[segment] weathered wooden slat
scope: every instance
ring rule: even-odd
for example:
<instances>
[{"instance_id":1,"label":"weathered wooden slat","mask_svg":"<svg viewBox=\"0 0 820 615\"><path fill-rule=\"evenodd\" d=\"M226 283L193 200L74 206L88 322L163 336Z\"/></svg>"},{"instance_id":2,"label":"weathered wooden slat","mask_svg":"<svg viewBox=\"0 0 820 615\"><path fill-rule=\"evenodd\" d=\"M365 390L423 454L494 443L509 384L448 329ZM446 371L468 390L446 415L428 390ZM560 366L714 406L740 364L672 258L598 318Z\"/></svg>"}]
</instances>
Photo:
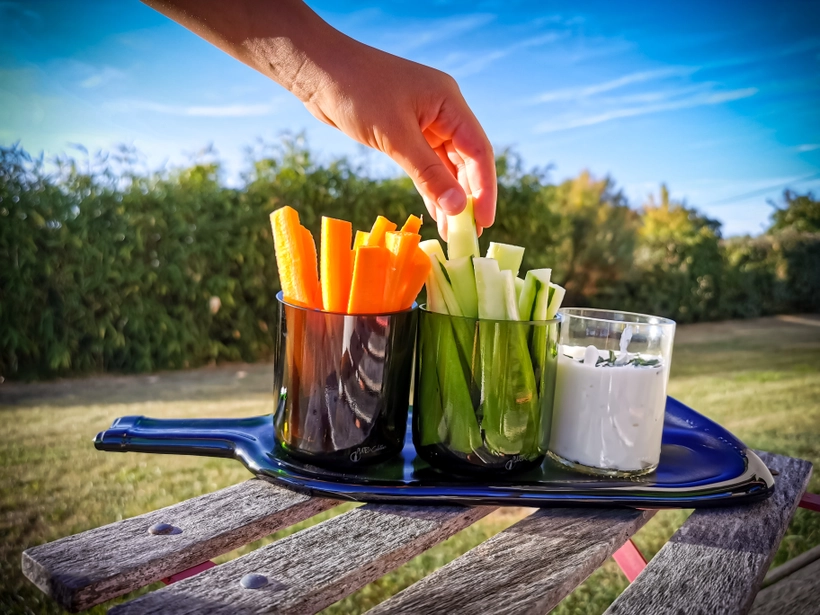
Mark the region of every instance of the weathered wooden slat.
<instances>
[{"instance_id":1,"label":"weathered wooden slat","mask_svg":"<svg viewBox=\"0 0 820 615\"><path fill-rule=\"evenodd\" d=\"M256 478L227 488L149 513L31 548L22 553L22 568L26 577L65 608L74 611L82 610L179 572L338 505L338 501L301 495ZM158 523L170 524L176 529L165 535L151 535L147 529Z\"/></svg>"},{"instance_id":2,"label":"weathered wooden slat","mask_svg":"<svg viewBox=\"0 0 820 615\"><path fill-rule=\"evenodd\" d=\"M110 613L120 615L155 613L169 614L228 613L314 613L348 595L488 514L494 507L430 507L381 505L369 504L287 537L198 575L113 608ZM239 582L247 574L263 574L269 582L261 589L244 589Z\"/></svg>"},{"instance_id":3,"label":"weathered wooden slat","mask_svg":"<svg viewBox=\"0 0 820 615\"><path fill-rule=\"evenodd\" d=\"M774 584L820 559L820 544L813 548L797 556L774 569L770 569L767 573L762 584L764 588L770 585Z\"/></svg>"},{"instance_id":4,"label":"weathered wooden slat","mask_svg":"<svg viewBox=\"0 0 820 615\"><path fill-rule=\"evenodd\" d=\"M640 575L610 607L606 613L621 615L629 614L704 613L744 614L748 612L811 474L811 464L807 461L765 453L758 453L769 468L778 472L775 494L766 501L744 506L696 510Z\"/></svg>"},{"instance_id":5,"label":"weathered wooden slat","mask_svg":"<svg viewBox=\"0 0 820 615\"><path fill-rule=\"evenodd\" d=\"M654 515L654 511L575 509L542 509L510 527L418 582L369 611L368 615L429 613L492 614L546 613L570 593L646 522Z\"/></svg>"},{"instance_id":6,"label":"weathered wooden slat","mask_svg":"<svg viewBox=\"0 0 820 615\"><path fill-rule=\"evenodd\" d=\"M815 560L774 584L760 591L754 601L750 615L820 615L820 564L820 560Z\"/></svg>"}]
</instances>

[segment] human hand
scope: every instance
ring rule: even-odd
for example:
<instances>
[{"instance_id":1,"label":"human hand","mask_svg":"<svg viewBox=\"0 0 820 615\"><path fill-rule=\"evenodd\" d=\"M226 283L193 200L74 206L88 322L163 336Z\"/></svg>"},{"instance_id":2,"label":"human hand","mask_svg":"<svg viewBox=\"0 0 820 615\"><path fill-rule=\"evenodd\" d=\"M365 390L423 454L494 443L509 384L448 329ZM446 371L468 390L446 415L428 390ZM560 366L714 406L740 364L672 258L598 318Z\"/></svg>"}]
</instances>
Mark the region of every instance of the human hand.
<instances>
[{"instance_id":1,"label":"human hand","mask_svg":"<svg viewBox=\"0 0 820 615\"><path fill-rule=\"evenodd\" d=\"M334 45L336 59L323 65L324 78L320 79L315 91L304 102L313 115L362 143L387 154L407 172L421 195L430 214L437 223L441 237L447 238L447 214L453 215L463 210L467 194L473 195L475 202L475 217L479 233L494 222L497 192L495 165L492 148L483 130L464 99L455 81L445 73L380 51L346 37Z\"/></svg>"},{"instance_id":2,"label":"human hand","mask_svg":"<svg viewBox=\"0 0 820 615\"><path fill-rule=\"evenodd\" d=\"M459 213L466 206L466 194L472 194L478 233L494 222L497 192L495 164L491 145L452 77L439 71L366 46L332 28L300 0L233 0L142 0L245 63L275 80L300 98L313 115L355 139L388 155L408 173L421 195L431 216L437 221L441 237L447 238L447 216Z\"/></svg>"}]
</instances>

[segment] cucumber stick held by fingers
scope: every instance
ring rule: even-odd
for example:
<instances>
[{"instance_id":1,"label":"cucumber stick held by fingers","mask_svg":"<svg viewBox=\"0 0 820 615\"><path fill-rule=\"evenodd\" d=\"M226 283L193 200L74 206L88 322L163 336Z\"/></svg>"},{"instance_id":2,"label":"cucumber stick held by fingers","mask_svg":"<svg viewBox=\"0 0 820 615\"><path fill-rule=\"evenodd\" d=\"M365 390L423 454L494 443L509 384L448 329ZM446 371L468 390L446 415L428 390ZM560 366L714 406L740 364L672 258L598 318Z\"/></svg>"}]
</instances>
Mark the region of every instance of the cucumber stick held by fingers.
<instances>
[{"instance_id":1,"label":"cucumber stick held by fingers","mask_svg":"<svg viewBox=\"0 0 820 615\"><path fill-rule=\"evenodd\" d=\"M464 211L456 216L448 216L448 261L438 240L423 241L418 245L430 258L432 266L427 282L428 307L430 311L471 318L499 320L543 321L554 318L564 297L564 289L550 281L551 269L539 269L528 271L524 279L518 277L524 253L524 247L500 243L491 242L486 257L480 257L478 240L473 212L473 202L471 196Z\"/></svg>"},{"instance_id":2,"label":"cucumber stick held by fingers","mask_svg":"<svg viewBox=\"0 0 820 615\"><path fill-rule=\"evenodd\" d=\"M523 459L536 459L540 453L541 411L539 393L547 348L547 326L537 323L555 318L565 291L550 281L550 269L530 270L522 279L518 277L524 253L520 246L492 242L485 257L480 256L471 197L464 211L456 216L448 216L448 261L438 240L423 241L418 245L431 260L431 269L426 282L429 311L463 317L436 321L435 371L438 386L426 390L436 389L440 397L427 402L435 410L428 418L436 424L424 424L426 412L421 417L425 443L436 436L451 449L466 455L519 456Z\"/></svg>"}]
</instances>

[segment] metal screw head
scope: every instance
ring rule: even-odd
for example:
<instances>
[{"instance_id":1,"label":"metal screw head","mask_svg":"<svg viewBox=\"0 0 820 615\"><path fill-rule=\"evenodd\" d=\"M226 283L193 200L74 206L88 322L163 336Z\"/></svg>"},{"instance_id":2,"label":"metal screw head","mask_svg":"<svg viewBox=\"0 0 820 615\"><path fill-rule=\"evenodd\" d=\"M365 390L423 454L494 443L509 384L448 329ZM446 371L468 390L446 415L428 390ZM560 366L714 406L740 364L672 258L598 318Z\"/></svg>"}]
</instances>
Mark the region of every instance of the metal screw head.
<instances>
[{"instance_id":1,"label":"metal screw head","mask_svg":"<svg viewBox=\"0 0 820 615\"><path fill-rule=\"evenodd\" d=\"M164 535L179 534L182 530L170 524L164 523L158 523L153 525L148 529L148 533L155 535Z\"/></svg>"},{"instance_id":2,"label":"metal screw head","mask_svg":"<svg viewBox=\"0 0 820 615\"><path fill-rule=\"evenodd\" d=\"M241 586L246 589L258 589L267 585L268 581L267 577L261 574L251 573L244 576L240 581Z\"/></svg>"}]
</instances>

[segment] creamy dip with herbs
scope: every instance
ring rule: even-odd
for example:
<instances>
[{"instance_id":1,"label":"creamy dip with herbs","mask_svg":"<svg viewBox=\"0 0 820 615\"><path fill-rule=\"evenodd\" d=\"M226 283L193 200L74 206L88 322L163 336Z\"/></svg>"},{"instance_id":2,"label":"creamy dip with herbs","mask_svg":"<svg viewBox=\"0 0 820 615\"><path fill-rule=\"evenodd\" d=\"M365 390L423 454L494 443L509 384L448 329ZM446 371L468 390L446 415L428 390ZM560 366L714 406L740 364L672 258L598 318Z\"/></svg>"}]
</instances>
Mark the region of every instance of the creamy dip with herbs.
<instances>
[{"instance_id":1,"label":"creamy dip with herbs","mask_svg":"<svg viewBox=\"0 0 820 615\"><path fill-rule=\"evenodd\" d=\"M549 449L563 459L594 468L623 471L648 471L658 465L664 417L668 369L660 356L630 353L626 349L631 337L625 331L619 352L599 350L595 347L559 346L554 409Z\"/></svg>"}]
</instances>

